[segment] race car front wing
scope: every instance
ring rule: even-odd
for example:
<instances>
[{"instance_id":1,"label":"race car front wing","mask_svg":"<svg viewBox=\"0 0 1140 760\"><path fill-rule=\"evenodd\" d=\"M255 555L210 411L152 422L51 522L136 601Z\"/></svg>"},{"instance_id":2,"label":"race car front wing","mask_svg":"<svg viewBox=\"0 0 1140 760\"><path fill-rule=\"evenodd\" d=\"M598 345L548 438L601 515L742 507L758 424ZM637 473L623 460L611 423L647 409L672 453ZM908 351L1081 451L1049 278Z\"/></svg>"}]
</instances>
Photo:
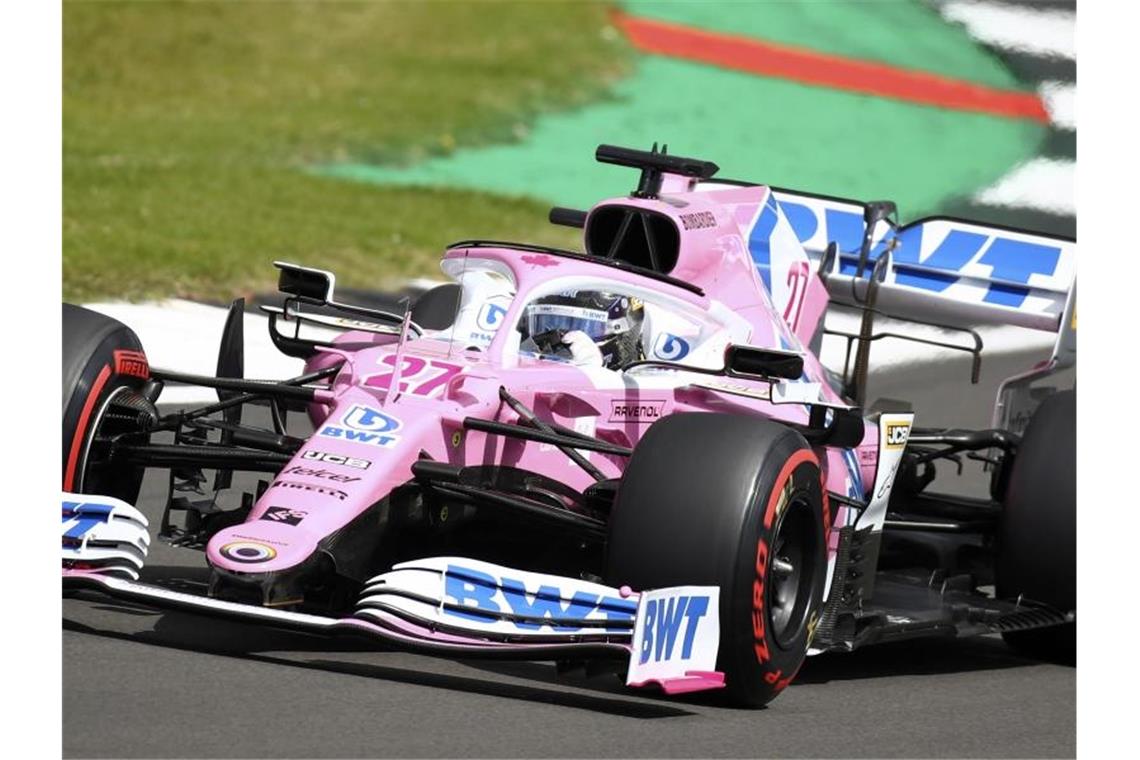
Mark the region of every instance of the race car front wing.
<instances>
[{"instance_id":1,"label":"race car front wing","mask_svg":"<svg viewBox=\"0 0 1140 760\"><path fill-rule=\"evenodd\" d=\"M724 675L715 671L719 634L719 590L715 587L688 586L637 593L572 579L515 570L464 558L442 557L404 563L369 581L352 616L337 618L239 603L176 591L95 570L63 569L64 591L92 591L158 608L186 611L312 634L364 636L398 648L439 656L568 661L611 660L618 672L626 660L626 684L634 686L658 685L668 694L724 687Z\"/></svg>"}]
</instances>

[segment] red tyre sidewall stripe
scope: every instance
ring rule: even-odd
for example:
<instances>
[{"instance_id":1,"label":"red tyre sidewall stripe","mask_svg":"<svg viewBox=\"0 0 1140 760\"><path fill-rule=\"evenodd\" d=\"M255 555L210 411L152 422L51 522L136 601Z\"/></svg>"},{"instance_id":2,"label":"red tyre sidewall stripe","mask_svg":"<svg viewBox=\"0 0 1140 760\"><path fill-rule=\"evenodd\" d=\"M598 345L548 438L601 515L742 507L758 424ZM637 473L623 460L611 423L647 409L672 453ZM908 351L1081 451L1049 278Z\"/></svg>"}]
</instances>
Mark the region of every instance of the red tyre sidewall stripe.
<instances>
[{"instance_id":1,"label":"red tyre sidewall stripe","mask_svg":"<svg viewBox=\"0 0 1140 760\"><path fill-rule=\"evenodd\" d=\"M773 525L777 504L787 482L792 476L796 468L807 461L819 467L819 460L811 450L801 449L791 455L782 466L769 497L763 519L764 528L757 542L754 570L755 575L752 586L752 629L754 654L759 665L767 673L771 672L768 664L771 658L767 642L766 625L764 603L767 580L768 549L767 538Z\"/></svg>"},{"instance_id":2,"label":"red tyre sidewall stripe","mask_svg":"<svg viewBox=\"0 0 1140 760\"><path fill-rule=\"evenodd\" d=\"M819 467L818 457L809 449L800 449L791 456L784 464L776 480L776 485L771 492L764 516L764 530L771 530L775 515L775 510L786 482L790 477L795 468L807 460Z\"/></svg>"},{"instance_id":3,"label":"red tyre sidewall stripe","mask_svg":"<svg viewBox=\"0 0 1140 760\"><path fill-rule=\"evenodd\" d=\"M75 479L75 471L93 409L103 388L111 375L111 367L108 363L101 370L88 394L83 406L72 441L63 481L63 490L70 491L74 487Z\"/></svg>"}]
</instances>

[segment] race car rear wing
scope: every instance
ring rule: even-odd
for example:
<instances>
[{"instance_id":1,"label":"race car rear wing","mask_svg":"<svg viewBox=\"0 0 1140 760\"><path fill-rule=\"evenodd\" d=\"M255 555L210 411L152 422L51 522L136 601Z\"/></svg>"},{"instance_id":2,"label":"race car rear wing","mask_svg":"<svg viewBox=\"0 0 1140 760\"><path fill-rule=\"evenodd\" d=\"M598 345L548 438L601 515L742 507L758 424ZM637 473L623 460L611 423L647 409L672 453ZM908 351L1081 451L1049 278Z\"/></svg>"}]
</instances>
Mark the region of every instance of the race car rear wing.
<instances>
[{"instance_id":1,"label":"race car rear wing","mask_svg":"<svg viewBox=\"0 0 1140 760\"><path fill-rule=\"evenodd\" d=\"M874 271L881 279L878 297L879 308L905 318L944 320L963 325L1010 324L1058 333L1076 272L1076 241L1029 231L947 217L928 217L899 227L885 219L877 219L866 242L867 220L875 205L775 188L774 195L808 254L816 264L835 302L859 306L865 299L866 284ZM877 267L881 256L889 256L886 263Z\"/></svg>"},{"instance_id":2,"label":"race car rear wing","mask_svg":"<svg viewBox=\"0 0 1140 760\"><path fill-rule=\"evenodd\" d=\"M980 337L971 327L987 324L1007 324L1057 333L1051 359L1029 372L1006 380L1000 388L994 418L1000 428L1017 429L1016 419L1026 419L1035 405L1028 387L1034 382L1076 363L1076 240L949 217L930 217L900 226L886 218L894 204L855 201L773 188L774 196L826 286L833 302L863 309L864 317L855 364L850 376L845 366L844 378L848 392L863 401L875 313L972 333L975 343L972 381L977 383L981 348Z\"/></svg>"}]
</instances>

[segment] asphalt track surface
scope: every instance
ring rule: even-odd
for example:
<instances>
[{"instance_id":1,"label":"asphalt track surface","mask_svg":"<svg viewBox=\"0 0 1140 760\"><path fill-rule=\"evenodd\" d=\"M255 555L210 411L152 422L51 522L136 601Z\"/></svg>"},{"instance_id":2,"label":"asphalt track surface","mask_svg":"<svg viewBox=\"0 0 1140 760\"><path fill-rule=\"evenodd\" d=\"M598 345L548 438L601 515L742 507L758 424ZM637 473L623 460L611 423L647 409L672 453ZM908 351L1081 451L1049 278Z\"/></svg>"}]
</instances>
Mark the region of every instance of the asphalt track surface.
<instances>
[{"instance_id":1,"label":"asphalt track surface","mask_svg":"<svg viewBox=\"0 0 1140 760\"><path fill-rule=\"evenodd\" d=\"M137 607L91 595L63 601L63 751L65 757L414 757L451 756L512 757L756 757L1074 757L1076 669L1028 660L1010 651L999 638L916 641L870 647L853 653L810 658L791 687L764 711L723 708L706 695L680 699L626 689L615 679L556 674L552 664L460 662L376 649L367 644L337 641ZM997 379L1029 366L1031 357L1024 354L985 363L981 386L969 387L964 364L880 377L878 393L913 399L923 424L985 425ZM190 589L206 580L202 553L155 544L143 580L178 582ZM155 525L165 496L165 472L149 475L139 505Z\"/></svg>"}]
</instances>

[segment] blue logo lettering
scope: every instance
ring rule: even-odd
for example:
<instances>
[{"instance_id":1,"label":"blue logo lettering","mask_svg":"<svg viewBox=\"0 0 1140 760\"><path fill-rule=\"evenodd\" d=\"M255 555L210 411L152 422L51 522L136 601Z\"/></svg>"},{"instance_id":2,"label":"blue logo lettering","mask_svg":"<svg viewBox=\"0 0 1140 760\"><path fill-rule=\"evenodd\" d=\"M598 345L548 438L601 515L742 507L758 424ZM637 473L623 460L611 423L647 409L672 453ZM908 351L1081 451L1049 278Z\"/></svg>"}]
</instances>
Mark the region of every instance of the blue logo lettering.
<instances>
[{"instance_id":1,"label":"blue logo lettering","mask_svg":"<svg viewBox=\"0 0 1140 760\"><path fill-rule=\"evenodd\" d=\"M646 606L643 637L639 654L639 663L644 664L652 657L655 662L672 659L678 635L680 631L682 622L687 620L681 646L680 659L690 659L699 621L708 613L708 596L677 596L672 598L650 600Z\"/></svg>"},{"instance_id":2,"label":"blue logo lettering","mask_svg":"<svg viewBox=\"0 0 1140 760\"><path fill-rule=\"evenodd\" d=\"M920 262L919 258L923 236L923 226L904 230L899 237L900 244L894 255L894 264L898 266L897 284L940 292L958 281L958 277L949 273L961 271L976 255L989 238L983 234L961 230L951 230L930 255ZM924 271L907 271L907 264L944 270L947 274Z\"/></svg>"},{"instance_id":3,"label":"blue logo lettering","mask_svg":"<svg viewBox=\"0 0 1140 760\"><path fill-rule=\"evenodd\" d=\"M332 425L327 425L318 430L319 435L332 438L339 438L344 440L386 448L390 446L399 440L397 436L368 433L347 429Z\"/></svg>"},{"instance_id":4,"label":"blue logo lettering","mask_svg":"<svg viewBox=\"0 0 1140 760\"><path fill-rule=\"evenodd\" d=\"M819 225L819 220L815 213L807 206L801 204L784 201L778 203L798 240L803 243L811 239L818 229Z\"/></svg>"},{"instance_id":5,"label":"blue logo lettering","mask_svg":"<svg viewBox=\"0 0 1140 760\"><path fill-rule=\"evenodd\" d=\"M368 407L362 406L358 403L354 406L341 418L341 422L354 430L365 431L372 433L387 433L400 430L400 420L395 417L390 417L382 411Z\"/></svg>"},{"instance_id":6,"label":"blue logo lettering","mask_svg":"<svg viewBox=\"0 0 1140 760\"><path fill-rule=\"evenodd\" d=\"M444 613L478 622L492 622L502 618L505 612L526 619L509 621L519 630L537 630L547 625L558 631L576 631L583 628L582 621L588 619L592 613L600 612L607 621L631 623L636 615L636 603L618 598L602 597L584 590L577 590L567 601L561 589L551 585L541 585L535 593L528 591L523 581L504 577L501 581L486 573L462 566L449 565L445 575L444 594L448 603L444 608Z\"/></svg>"},{"instance_id":7,"label":"blue logo lettering","mask_svg":"<svg viewBox=\"0 0 1140 760\"><path fill-rule=\"evenodd\" d=\"M661 661L663 654L665 659L671 659L673 649L688 598L682 596L659 601L659 619L656 642L654 653L656 661Z\"/></svg>"},{"instance_id":8,"label":"blue logo lettering","mask_svg":"<svg viewBox=\"0 0 1140 760\"><path fill-rule=\"evenodd\" d=\"M541 586L533 596L533 602L527 599L527 592L522 582L504 578L502 585L504 596L515 615L548 619L555 622L581 620L585 618L598 607L599 596L582 591L577 591L567 605L563 606L560 591L556 586ZM519 621L515 625L520 628L536 630L546 623L535 623ZM555 630L566 631L577 630L581 625L554 625Z\"/></svg>"},{"instance_id":9,"label":"blue logo lettering","mask_svg":"<svg viewBox=\"0 0 1140 760\"><path fill-rule=\"evenodd\" d=\"M655 355L661 359L672 361L677 361L683 358L690 352L691 348L688 342L676 335L669 333L662 333L655 339L653 351Z\"/></svg>"},{"instance_id":10,"label":"blue logo lettering","mask_svg":"<svg viewBox=\"0 0 1140 760\"><path fill-rule=\"evenodd\" d=\"M899 244L894 253L893 263L897 268L896 283L940 293L959 281L961 272L974 261L992 266L992 279L1007 281L990 284L983 302L1013 307L1020 307L1031 290L1028 285L1031 274L1053 276L1059 262L1061 248L986 233L952 228L926 259L920 260L925 223L900 230L898 237ZM842 274L854 275L857 267L856 255L862 240L864 224L861 214L837 209L823 209L825 239L837 242L841 253L840 270ZM783 201L780 206L799 240L804 243L817 233L821 217L809 206ZM767 240L772 226L762 227L759 219L749 239L750 252L767 285L770 259ZM884 250L884 241L880 241L868 255L872 264Z\"/></svg>"},{"instance_id":11,"label":"blue logo lettering","mask_svg":"<svg viewBox=\"0 0 1140 760\"><path fill-rule=\"evenodd\" d=\"M75 524L63 533L63 538L78 540L84 536L98 524L108 522L113 508L112 505L107 504L76 502L66 502L62 502L63 509L62 524L74 521Z\"/></svg>"},{"instance_id":12,"label":"blue logo lettering","mask_svg":"<svg viewBox=\"0 0 1140 760\"><path fill-rule=\"evenodd\" d=\"M398 430L401 425L399 420L373 408L361 405L354 405L342 418L343 424L350 428L370 432L383 433Z\"/></svg>"},{"instance_id":13,"label":"blue logo lettering","mask_svg":"<svg viewBox=\"0 0 1140 760\"><path fill-rule=\"evenodd\" d=\"M688 621L682 648L682 659L687 659L691 657L694 640L699 620L708 612L708 597L700 596L690 597L686 612L686 617Z\"/></svg>"},{"instance_id":14,"label":"blue logo lettering","mask_svg":"<svg viewBox=\"0 0 1140 760\"><path fill-rule=\"evenodd\" d=\"M750 254L767 290L771 292L771 249L770 238L778 220L777 207L773 196L769 193L769 198L762 209L749 235L748 244Z\"/></svg>"},{"instance_id":15,"label":"blue logo lettering","mask_svg":"<svg viewBox=\"0 0 1140 760\"><path fill-rule=\"evenodd\" d=\"M992 265L992 278L1028 284L1031 274L1053 275L1060 257L1060 248L1036 244L1005 238L997 238L978 262ZM1030 289L1000 284L991 284L983 300L988 303L1020 307Z\"/></svg>"},{"instance_id":16,"label":"blue logo lettering","mask_svg":"<svg viewBox=\"0 0 1140 760\"><path fill-rule=\"evenodd\" d=\"M480 329L492 332L496 331L500 325L507 312L506 308L489 300L481 308L477 318L477 323Z\"/></svg>"},{"instance_id":17,"label":"blue logo lettering","mask_svg":"<svg viewBox=\"0 0 1140 760\"><path fill-rule=\"evenodd\" d=\"M501 610L494 598L497 591L497 583L494 577L472 569L449 565L445 578L445 596L455 600L455 604L471 611L463 611L452 609L444 609L451 615L481 622L493 621Z\"/></svg>"}]
</instances>

